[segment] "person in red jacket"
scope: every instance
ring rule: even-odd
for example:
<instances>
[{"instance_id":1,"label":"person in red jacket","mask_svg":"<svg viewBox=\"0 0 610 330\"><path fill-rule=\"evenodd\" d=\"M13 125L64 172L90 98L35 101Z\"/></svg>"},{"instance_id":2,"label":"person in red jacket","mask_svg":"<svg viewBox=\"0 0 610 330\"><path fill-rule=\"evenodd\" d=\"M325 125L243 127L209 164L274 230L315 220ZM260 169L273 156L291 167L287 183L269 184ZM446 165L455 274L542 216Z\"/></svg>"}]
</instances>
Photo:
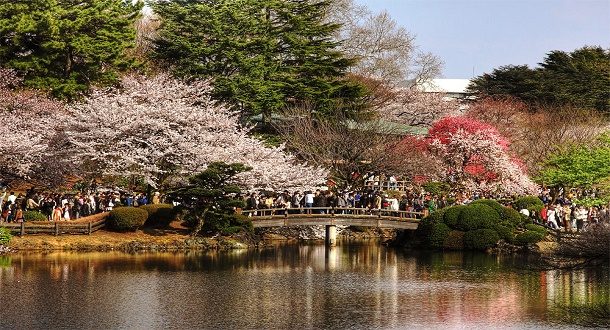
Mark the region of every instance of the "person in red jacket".
<instances>
[{"instance_id":1,"label":"person in red jacket","mask_svg":"<svg viewBox=\"0 0 610 330\"><path fill-rule=\"evenodd\" d=\"M546 204L545 204L543 208L541 209L540 214L541 222L544 224L546 224L548 219L548 213L547 215L548 208Z\"/></svg>"}]
</instances>

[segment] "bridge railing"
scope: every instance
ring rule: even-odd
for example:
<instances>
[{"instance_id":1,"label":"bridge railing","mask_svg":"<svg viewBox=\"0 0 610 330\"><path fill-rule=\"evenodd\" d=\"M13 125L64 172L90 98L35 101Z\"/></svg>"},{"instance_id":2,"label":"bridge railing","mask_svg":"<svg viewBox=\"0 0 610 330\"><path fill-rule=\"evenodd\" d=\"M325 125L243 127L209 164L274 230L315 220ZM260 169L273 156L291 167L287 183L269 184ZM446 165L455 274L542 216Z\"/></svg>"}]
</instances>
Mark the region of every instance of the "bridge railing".
<instances>
[{"instance_id":1,"label":"bridge railing","mask_svg":"<svg viewBox=\"0 0 610 330\"><path fill-rule=\"evenodd\" d=\"M423 212L408 211L397 211L385 209L354 208L350 207L339 208L335 207L310 207L306 208L279 208L265 209L243 210L242 214L252 218L252 220L258 219L281 218L319 217L327 217L360 218L364 217L369 218L391 218L397 220L420 220L424 214Z\"/></svg>"}]
</instances>

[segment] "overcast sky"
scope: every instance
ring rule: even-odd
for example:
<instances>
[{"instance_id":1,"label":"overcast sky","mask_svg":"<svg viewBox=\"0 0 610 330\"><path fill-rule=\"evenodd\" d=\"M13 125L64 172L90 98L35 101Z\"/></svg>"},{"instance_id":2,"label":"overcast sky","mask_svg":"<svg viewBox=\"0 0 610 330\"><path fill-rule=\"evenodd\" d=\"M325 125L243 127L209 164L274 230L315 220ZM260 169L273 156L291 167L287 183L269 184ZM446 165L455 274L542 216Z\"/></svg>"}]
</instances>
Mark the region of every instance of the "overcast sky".
<instances>
[{"instance_id":1,"label":"overcast sky","mask_svg":"<svg viewBox=\"0 0 610 330\"><path fill-rule=\"evenodd\" d=\"M507 64L527 64L531 67L542 61L546 53L552 50L572 51L585 45L599 45L605 48L610 48L610 0L355 0L376 12L387 10L395 20L416 36L416 43L422 50L432 52L441 58L445 64L443 72L444 78L471 78L474 70L475 76Z\"/></svg>"}]
</instances>

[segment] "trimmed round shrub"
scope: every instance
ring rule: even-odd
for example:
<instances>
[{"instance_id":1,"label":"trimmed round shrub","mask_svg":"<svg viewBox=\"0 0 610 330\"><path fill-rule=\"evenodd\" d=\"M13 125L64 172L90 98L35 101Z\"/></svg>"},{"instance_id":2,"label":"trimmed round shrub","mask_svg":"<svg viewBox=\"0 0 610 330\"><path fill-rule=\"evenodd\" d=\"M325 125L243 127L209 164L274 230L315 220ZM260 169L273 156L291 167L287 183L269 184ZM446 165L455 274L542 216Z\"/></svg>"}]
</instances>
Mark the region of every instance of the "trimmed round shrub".
<instances>
[{"instance_id":1,"label":"trimmed round shrub","mask_svg":"<svg viewBox=\"0 0 610 330\"><path fill-rule=\"evenodd\" d=\"M35 211L29 210L31 211L27 211L23 212L23 216L26 222L27 221L48 221L47 216L37 211Z\"/></svg>"},{"instance_id":2,"label":"trimmed round shrub","mask_svg":"<svg viewBox=\"0 0 610 330\"><path fill-rule=\"evenodd\" d=\"M468 249L484 251L489 248L495 245L500 239L500 238L497 232L491 229L480 229L476 230L469 231L464 234L464 246Z\"/></svg>"},{"instance_id":3,"label":"trimmed round shrub","mask_svg":"<svg viewBox=\"0 0 610 330\"><path fill-rule=\"evenodd\" d=\"M430 235L428 238L428 246L432 248L442 248L445 240L451 231L451 230L446 224L438 222L432 225Z\"/></svg>"},{"instance_id":4,"label":"trimmed round shrub","mask_svg":"<svg viewBox=\"0 0 610 330\"><path fill-rule=\"evenodd\" d=\"M449 226L451 228L456 228L459 220L460 214L469 206L463 205L458 205L456 206L452 206L448 208L446 208L443 217L443 222Z\"/></svg>"},{"instance_id":5,"label":"trimmed round shrub","mask_svg":"<svg viewBox=\"0 0 610 330\"><path fill-rule=\"evenodd\" d=\"M531 230L526 231L526 232L518 234L515 238L515 240L516 244L521 245L525 245L539 242L540 241L545 237L545 233L542 233L537 231Z\"/></svg>"},{"instance_id":6,"label":"trimmed round shrub","mask_svg":"<svg viewBox=\"0 0 610 330\"><path fill-rule=\"evenodd\" d=\"M538 232L545 234L546 234L546 228L545 228L542 226L534 224L528 224L524 227L528 230Z\"/></svg>"},{"instance_id":7,"label":"trimmed round shrub","mask_svg":"<svg viewBox=\"0 0 610 330\"><path fill-rule=\"evenodd\" d=\"M471 204L461 212L455 229L463 231L470 231L480 229L489 229L500 222L500 216L492 207L482 204Z\"/></svg>"},{"instance_id":8,"label":"trimmed round shrub","mask_svg":"<svg viewBox=\"0 0 610 330\"><path fill-rule=\"evenodd\" d=\"M499 224L493 228L498 234L500 238L509 243L514 243L514 237L515 239L514 230L515 229Z\"/></svg>"},{"instance_id":9,"label":"trimmed round shrub","mask_svg":"<svg viewBox=\"0 0 610 330\"><path fill-rule=\"evenodd\" d=\"M505 207L495 200L489 199L479 199L474 201L470 204L483 204L488 206L492 208L500 215L502 215Z\"/></svg>"},{"instance_id":10,"label":"trimmed round shrub","mask_svg":"<svg viewBox=\"0 0 610 330\"><path fill-rule=\"evenodd\" d=\"M537 213L541 212L540 211L544 206L544 205L540 199L536 196L524 196L520 198L518 198L515 202L515 208L518 210L527 209L531 211L533 210Z\"/></svg>"},{"instance_id":11,"label":"trimmed round shrub","mask_svg":"<svg viewBox=\"0 0 610 330\"><path fill-rule=\"evenodd\" d=\"M511 208L505 207L504 206L501 215L500 213L501 219L502 226L503 225L508 227L515 228L523 225L523 215L521 214L517 211Z\"/></svg>"},{"instance_id":12,"label":"trimmed round shrub","mask_svg":"<svg viewBox=\"0 0 610 330\"><path fill-rule=\"evenodd\" d=\"M453 250L460 250L464 249L464 232L455 230L451 230L448 234L443 243L443 248Z\"/></svg>"},{"instance_id":13,"label":"trimmed round shrub","mask_svg":"<svg viewBox=\"0 0 610 330\"><path fill-rule=\"evenodd\" d=\"M146 221L148 217L148 213L144 209L133 207L119 207L112 210L106 222L110 229L118 231L134 231L143 226Z\"/></svg>"},{"instance_id":14,"label":"trimmed round shrub","mask_svg":"<svg viewBox=\"0 0 610 330\"><path fill-rule=\"evenodd\" d=\"M426 239L430 236L430 233L434 224L441 223L443 222L443 216L445 209L441 209L431 213L431 214L421 220L419 223L416 233L417 236Z\"/></svg>"},{"instance_id":15,"label":"trimmed round shrub","mask_svg":"<svg viewBox=\"0 0 610 330\"><path fill-rule=\"evenodd\" d=\"M12 236L12 235L9 229L2 227L0 227L0 245L6 245L11 242Z\"/></svg>"},{"instance_id":16,"label":"trimmed round shrub","mask_svg":"<svg viewBox=\"0 0 610 330\"><path fill-rule=\"evenodd\" d=\"M141 206L138 208L145 210L148 214L148 218L144 225L151 227L168 227L171 222L176 219L177 213L172 204L150 204Z\"/></svg>"}]
</instances>

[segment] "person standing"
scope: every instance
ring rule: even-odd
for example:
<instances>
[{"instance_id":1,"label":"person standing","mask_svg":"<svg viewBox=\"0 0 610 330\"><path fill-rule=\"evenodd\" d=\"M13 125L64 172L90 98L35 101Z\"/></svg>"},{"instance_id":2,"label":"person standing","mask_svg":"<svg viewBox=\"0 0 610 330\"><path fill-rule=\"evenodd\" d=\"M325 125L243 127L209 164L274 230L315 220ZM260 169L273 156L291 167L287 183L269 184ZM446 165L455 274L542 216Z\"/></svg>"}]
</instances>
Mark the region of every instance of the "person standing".
<instances>
[{"instance_id":1,"label":"person standing","mask_svg":"<svg viewBox=\"0 0 610 330\"><path fill-rule=\"evenodd\" d=\"M158 191L154 193L154 195L152 199L152 204L160 204L160 194Z\"/></svg>"},{"instance_id":2,"label":"person standing","mask_svg":"<svg viewBox=\"0 0 610 330\"><path fill-rule=\"evenodd\" d=\"M314 202L314 198L315 196L311 191L307 191L305 195L305 206L306 208L310 208L313 207Z\"/></svg>"},{"instance_id":3,"label":"person standing","mask_svg":"<svg viewBox=\"0 0 610 330\"><path fill-rule=\"evenodd\" d=\"M555 214L556 216L556 212L553 206L550 206L548 210L547 211L547 225L554 229L558 229L558 223L557 225Z\"/></svg>"},{"instance_id":4,"label":"person standing","mask_svg":"<svg viewBox=\"0 0 610 330\"><path fill-rule=\"evenodd\" d=\"M51 221L57 222L61 221L62 217L62 209L60 205L58 205L60 204L56 205L52 215Z\"/></svg>"},{"instance_id":5,"label":"person standing","mask_svg":"<svg viewBox=\"0 0 610 330\"><path fill-rule=\"evenodd\" d=\"M15 222L19 223L24 222L24 216L23 211L20 205L16 207L15 216Z\"/></svg>"},{"instance_id":6,"label":"person standing","mask_svg":"<svg viewBox=\"0 0 610 330\"><path fill-rule=\"evenodd\" d=\"M563 214L564 218L563 221L564 225L564 229L566 232L570 232L572 231L571 220L571 213L572 213L570 208L567 204L563 206Z\"/></svg>"},{"instance_id":7,"label":"person standing","mask_svg":"<svg viewBox=\"0 0 610 330\"><path fill-rule=\"evenodd\" d=\"M63 207L63 221L69 221L70 219L70 206L71 205L67 204Z\"/></svg>"}]
</instances>

